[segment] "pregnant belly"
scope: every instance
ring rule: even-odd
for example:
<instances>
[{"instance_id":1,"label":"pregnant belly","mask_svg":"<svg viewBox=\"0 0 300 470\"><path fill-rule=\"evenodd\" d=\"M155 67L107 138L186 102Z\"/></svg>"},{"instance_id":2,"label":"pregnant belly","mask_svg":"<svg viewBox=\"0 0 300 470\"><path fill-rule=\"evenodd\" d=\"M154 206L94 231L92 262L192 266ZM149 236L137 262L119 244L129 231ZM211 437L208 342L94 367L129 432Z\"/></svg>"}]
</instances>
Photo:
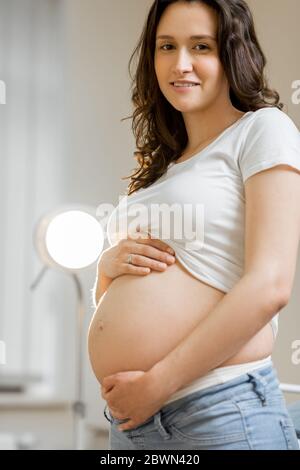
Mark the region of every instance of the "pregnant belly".
<instances>
[{"instance_id":1,"label":"pregnant belly","mask_svg":"<svg viewBox=\"0 0 300 470\"><path fill-rule=\"evenodd\" d=\"M176 259L175 263L167 268L164 272L153 271L145 276L123 275L114 279L100 301L94 314L89 328L88 339L88 348L91 366L99 382L106 376L118 372L133 370L149 370L154 364L162 359L195 329L195 328L224 296L225 293L193 277ZM219 366L222 366L252 361L266 357L272 352L273 338L271 326L267 325L256 335L234 356Z\"/></svg>"}]
</instances>

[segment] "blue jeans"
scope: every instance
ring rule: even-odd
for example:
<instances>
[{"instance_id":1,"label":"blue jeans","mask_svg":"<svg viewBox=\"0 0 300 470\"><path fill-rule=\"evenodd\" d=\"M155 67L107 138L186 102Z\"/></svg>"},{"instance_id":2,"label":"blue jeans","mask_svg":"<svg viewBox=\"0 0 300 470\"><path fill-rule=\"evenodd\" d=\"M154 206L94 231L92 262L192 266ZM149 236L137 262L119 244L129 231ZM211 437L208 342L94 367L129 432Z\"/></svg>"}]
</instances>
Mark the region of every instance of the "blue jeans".
<instances>
[{"instance_id":1,"label":"blue jeans","mask_svg":"<svg viewBox=\"0 0 300 470\"><path fill-rule=\"evenodd\" d=\"M194 392L165 405L155 414L134 429L119 431L116 427L127 420L118 420L112 416L106 404L104 414L111 424L109 432L109 450L116 450L232 450L268 450L272 449L281 450L300 450L294 426L287 409L284 397L280 389L276 371L272 364L242 375L225 383ZM105 414L106 407L110 414L110 418Z\"/></svg>"}]
</instances>

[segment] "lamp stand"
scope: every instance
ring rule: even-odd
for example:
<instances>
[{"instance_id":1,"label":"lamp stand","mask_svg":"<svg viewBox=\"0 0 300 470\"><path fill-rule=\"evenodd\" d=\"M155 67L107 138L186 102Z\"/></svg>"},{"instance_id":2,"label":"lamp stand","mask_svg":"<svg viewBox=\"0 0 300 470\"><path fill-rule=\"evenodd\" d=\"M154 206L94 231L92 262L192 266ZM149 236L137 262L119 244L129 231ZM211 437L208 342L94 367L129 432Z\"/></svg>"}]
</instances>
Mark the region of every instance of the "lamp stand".
<instances>
[{"instance_id":1,"label":"lamp stand","mask_svg":"<svg viewBox=\"0 0 300 470\"><path fill-rule=\"evenodd\" d=\"M86 410L85 404L83 401L83 389L82 385L83 381L83 330L84 308L84 303L82 286L78 276L74 273L71 274L75 283L77 294L78 303L77 316L78 314L77 323L77 364L76 371L77 369L76 386L76 399L73 404L73 408L74 430L73 435L74 449L79 450L84 450L84 441L85 431L84 425Z\"/></svg>"}]
</instances>

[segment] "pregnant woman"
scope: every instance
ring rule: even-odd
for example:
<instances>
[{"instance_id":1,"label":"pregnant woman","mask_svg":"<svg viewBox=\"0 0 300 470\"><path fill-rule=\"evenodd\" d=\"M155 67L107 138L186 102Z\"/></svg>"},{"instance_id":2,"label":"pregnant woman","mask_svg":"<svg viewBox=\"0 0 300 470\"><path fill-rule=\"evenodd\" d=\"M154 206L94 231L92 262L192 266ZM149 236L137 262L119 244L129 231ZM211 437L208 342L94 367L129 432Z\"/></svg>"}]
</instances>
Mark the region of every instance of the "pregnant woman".
<instances>
[{"instance_id":1,"label":"pregnant woman","mask_svg":"<svg viewBox=\"0 0 300 470\"><path fill-rule=\"evenodd\" d=\"M101 386L101 393L107 404L104 414L110 422L109 443L111 449L298 449L297 439L271 358L278 327L278 313L288 303L293 285L300 232L300 133L291 118L283 112L278 93L268 88L263 70L266 62L255 33L251 12L244 0L160 1L151 6L138 48L140 52L133 95L134 119L139 167L131 178L128 193L108 218L107 230L110 246L100 255L95 291L95 312L89 328L88 345L92 368ZM128 215L126 230L117 228L116 220L123 222ZM157 212L162 216L162 223L158 223ZM138 207L143 211L134 219Z\"/></svg>"}]
</instances>

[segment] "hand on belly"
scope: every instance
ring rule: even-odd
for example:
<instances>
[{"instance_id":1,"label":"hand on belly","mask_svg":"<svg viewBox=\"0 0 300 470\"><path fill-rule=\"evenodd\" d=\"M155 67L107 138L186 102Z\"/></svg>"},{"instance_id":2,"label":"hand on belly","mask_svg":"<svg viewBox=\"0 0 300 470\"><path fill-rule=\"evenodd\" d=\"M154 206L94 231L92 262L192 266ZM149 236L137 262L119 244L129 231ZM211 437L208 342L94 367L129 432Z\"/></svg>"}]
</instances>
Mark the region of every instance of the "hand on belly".
<instances>
[{"instance_id":1,"label":"hand on belly","mask_svg":"<svg viewBox=\"0 0 300 470\"><path fill-rule=\"evenodd\" d=\"M224 293L198 280L185 270L176 259L176 263L170 266L163 272L152 271L149 275L145 276L124 275L117 278L112 282L99 304L90 325L88 339L89 356L93 370L100 383L105 376L118 372L138 370L147 371L180 343L182 339L190 334L193 330L224 296ZM222 365L252 361L268 355L271 347L267 324L265 332L249 341L238 354Z\"/></svg>"}]
</instances>

